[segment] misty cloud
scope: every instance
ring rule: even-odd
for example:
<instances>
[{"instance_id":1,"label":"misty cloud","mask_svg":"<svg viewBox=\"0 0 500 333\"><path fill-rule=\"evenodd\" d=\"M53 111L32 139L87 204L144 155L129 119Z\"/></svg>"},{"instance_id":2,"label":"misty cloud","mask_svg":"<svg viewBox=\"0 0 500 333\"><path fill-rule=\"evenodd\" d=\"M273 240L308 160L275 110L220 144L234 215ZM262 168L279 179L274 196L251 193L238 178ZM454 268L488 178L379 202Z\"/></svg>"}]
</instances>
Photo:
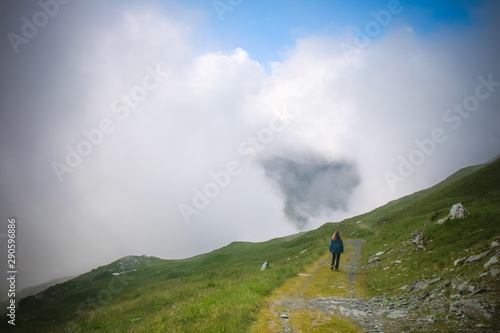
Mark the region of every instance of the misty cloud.
<instances>
[{"instance_id":1,"label":"misty cloud","mask_svg":"<svg viewBox=\"0 0 500 333\"><path fill-rule=\"evenodd\" d=\"M22 34L24 16L31 20L41 9L37 1L0 1L2 40L0 50L0 209L3 227L8 217L15 216L18 220L20 288L64 276L79 274L127 255L142 254L172 259L188 257L215 249L236 240L261 241L285 235L366 212L396 198L435 184L461 167L481 163L498 154L500 143L500 89L496 89L456 130L443 120L446 110L475 92L479 75L500 83L499 2L489 1L466 8L471 25L431 19L438 25L423 33L419 27L424 24L420 4L406 2L404 10L357 57L356 63L348 63L339 45L352 40L350 25L364 27L372 11L386 7L371 2L363 7L347 2L322 2L326 12L300 2L268 7L256 2L246 2L220 20L210 1L187 5L173 1L154 2L75 0L59 8L58 14L15 53L7 37L10 32ZM237 160L242 170L188 225L184 221L178 205L192 202L194 189L201 189L232 160ZM397 171L399 157L406 158L439 126L447 136L404 183L398 183L393 193L383 174ZM60 182L51 165L55 161L66 164L67 148L76 149L104 119L110 119L115 128ZM252 159L237 148L269 127L277 112L288 112L294 117L267 142L253 146ZM156 69L167 74L145 96L139 95L149 68ZM303 11L311 10L317 25L304 21ZM5 253L5 245L0 228L0 252ZM135 92L136 105L126 101ZM290 16L288 9L300 13L300 17ZM345 15L345 6L356 16ZM315 19L324 13L323 22ZM279 28L287 37L276 34ZM297 29L301 23L307 30Z\"/></svg>"},{"instance_id":2,"label":"misty cloud","mask_svg":"<svg viewBox=\"0 0 500 333\"><path fill-rule=\"evenodd\" d=\"M350 197L353 191L360 184L360 176L355 164L344 161L333 162L311 152L297 158L283 157L275 157L262 161L261 165L265 169L267 178L271 180L279 189L284 197L284 214L298 227L302 229L308 226L309 217L319 216L326 211L347 211Z\"/></svg>"}]
</instances>

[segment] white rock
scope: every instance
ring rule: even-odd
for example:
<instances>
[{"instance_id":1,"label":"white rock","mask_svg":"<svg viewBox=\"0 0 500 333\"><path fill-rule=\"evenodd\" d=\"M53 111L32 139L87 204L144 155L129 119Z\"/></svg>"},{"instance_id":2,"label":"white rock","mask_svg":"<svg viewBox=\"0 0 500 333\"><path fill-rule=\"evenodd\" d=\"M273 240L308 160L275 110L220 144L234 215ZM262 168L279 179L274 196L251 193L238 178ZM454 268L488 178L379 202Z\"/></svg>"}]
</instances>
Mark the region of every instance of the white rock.
<instances>
[{"instance_id":1,"label":"white rock","mask_svg":"<svg viewBox=\"0 0 500 333\"><path fill-rule=\"evenodd\" d=\"M441 224L445 223L448 219L448 217L441 219L440 219L435 223L437 224Z\"/></svg>"},{"instance_id":2,"label":"white rock","mask_svg":"<svg viewBox=\"0 0 500 333\"><path fill-rule=\"evenodd\" d=\"M269 268L269 266L268 262L264 262L261 268L261 271L263 271L268 268Z\"/></svg>"},{"instance_id":3,"label":"white rock","mask_svg":"<svg viewBox=\"0 0 500 333\"><path fill-rule=\"evenodd\" d=\"M463 257L465 258L460 258L455 260L454 262L454 266L456 266L461 262L465 260L467 258Z\"/></svg>"},{"instance_id":4,"label":"white rock","mask_svg":"<svg viewBox=\"0 0 500 333\"><path fill-rule=\"evenodd\" d=\"M471 263L479 261L490 253L490 251L486 251L478 255L473 255L466 259L466 263Z\"/></svg>"},{"instance_id":5,"label":"white rock","mask_svg":"<svg viewBox=\"0 0 500 333\"><path fill-rule=\"evenodd\" d=\"M498 243L494 241L493 241L490 246L491 248L495 248L499 246L499 243Z\"/></svg>"},{"instance_id":6,"label":"white rock","mask_svg":"<svg viewBox=\"0 0 500 333\"><path fill-rule=\"evenodd\" d=\"M500 274L500 270L496 268L492 267L491 269L490 267L490 272L491 276L495 277L496 275Z\"/></svg>"},{"instance_id":7,"label":"white rock","mask_svg":"<svg viewBox=\"0 0 500 333\"><path fill-rule=\"evenodd\" d=\"M455 218L461 219L466 218L469 214L469 213L461 203L456 203L458 204L453 205L450 211L450 215L449 213L451 219L457 219Z\"/></svg>"},{"instance_id":8,"label":"white rock","mask_svg":"<svg viewBox=\"0 0 500 333\"><path fill-rule=\"evenodd\" d=\"M381 251L377 253L376 252L375 256L379 256L385 253L385 251Z\"/></svg>"},{"instance_id":9,"label":"white rock","mask_svg":"<svg viewBox=\"0 0 500 333\"><path fill-rule=\"evenodd\" d=\"M367 264L369 264L380 261L380 259L376 256L372 256L367 262Z\"/></svg>"},{"instance_id":10,"label":"white rock","mask_svg":"<svg viewBox=\"0 0 500 333\"><path fill-rule=\"evenodd\" d=\"M488 262L484 264L484 268L486 269L491 265L497 264L499 261L498 257L495 255L496 256L491 257L489 261Z\"/></svg>"}]
</instances>

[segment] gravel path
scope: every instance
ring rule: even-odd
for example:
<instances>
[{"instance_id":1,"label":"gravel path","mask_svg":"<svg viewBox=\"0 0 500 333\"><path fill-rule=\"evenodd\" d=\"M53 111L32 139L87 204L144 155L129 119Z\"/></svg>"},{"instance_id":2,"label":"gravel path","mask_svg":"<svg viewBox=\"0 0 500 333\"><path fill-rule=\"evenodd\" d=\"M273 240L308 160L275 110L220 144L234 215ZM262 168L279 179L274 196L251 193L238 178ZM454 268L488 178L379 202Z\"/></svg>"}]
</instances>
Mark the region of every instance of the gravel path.
<instances>
[{"instance_id":1,"label":"gravel path","mask_svg":"<svg viewBox=\"0 0 500 333\"><path fill-rule=\"evenodd\" d=\"M402 332L401 328L407 323L407 313L404 309L393 306L383 299L378 297L371 299L360 298L356 282L357 276L357 272L361 267L360 263L361 255L361 248L364 242L363 240L350 240L345 242L346 245L352 245L354 248L354 254L348 262L342 262L341 256L340 272L332 272L332 278L331 283L335 283L336 274L348 274L348 284L345 289L353 296L348 298L331 296L312 298L307 298L300 294L284 296L272 305L276 308L286 308L288 311L275 311L280 314L281 328L280 332L299 332L299 330L295 329L290 322L290 318L294 316L295 311L305 310L318 311L323 313L330 317L347 319L366 332ZM329 259L322 258L319 264L320 269L329 269L330 263ZM304 276L303 289L314 280L314 273L309 276Z\"/></svg>"}]
</instances>

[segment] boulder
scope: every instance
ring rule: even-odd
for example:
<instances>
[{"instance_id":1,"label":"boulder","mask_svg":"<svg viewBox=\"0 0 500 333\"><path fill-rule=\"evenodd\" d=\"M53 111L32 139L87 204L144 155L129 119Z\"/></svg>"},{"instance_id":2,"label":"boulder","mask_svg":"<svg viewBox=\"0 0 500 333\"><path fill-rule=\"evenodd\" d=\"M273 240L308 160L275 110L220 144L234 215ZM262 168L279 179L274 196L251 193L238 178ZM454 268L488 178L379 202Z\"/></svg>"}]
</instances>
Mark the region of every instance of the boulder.
<instances>
[{"instance_id":1,"label":"boulder","mask_svg":"<svg viewBox=\"0 0 500 333\"><path fill-rule=\"evenodd\" d=\"M462 283L456 286L456 290L459 291L460 294L465 294L467 290L468 292L468 287L469 287L467 282L463 282L465 283Z\"/></svg>"},{"instance_id":2,"label":"boulder","mask_svg":"<svg viewBox=\"0 0 500 333\"><path fill-rule=\"evenodd\" d=\"M493 315L486 309L484 307L479 300L475 299L467 299L465 300L459 300L455 301L450 304L449 311L458 315L462 315L463 314L470 318L478 319L491 320Z\"/></svg>"},{"instance_id":3,"label":"boulder","mask_svg":"<svg viewBox=\"0 0 500 333\"><path fill-rule=\"evenodd\" d=\"M477 319L491 320L492 319L492 315L488 310L484 309L480 302L476 300L468 300L464 303L462 307L462 311L467 317Z\"/></svg>"},{"instance_id":4,"label":"boulder","mask_svg":"<svg viewBox=\"0 0 500 333\"><path fill-rule=\"evenodd\" d=\"M484 268L486 269L491 265L497 264L499 261L498 256L494 255L496 256L491 257L489 261L488 262L484 264Z\"/></svg>"},{"instance_id":5,"label":"boulder","mask_svg":"<svg viewBox=\"0 0 500 333\"><path fill-rule=\"evenodd\" d=\"M490 269L490 274L493 278L494 277L500 274L500 270L496 268L492 267Z\"/></svg>"},{"instance_id":6,"label":"boulder","mask_svg":"<svg viewBox=\"0 0 500 333\"><path fill-rule=\"evenodd\" d=\"M450 211L450 213L449 215L451 219L461 219L465 218L470 214L461 203L456 203L458 204L453 205Z\"/></svg>"},{"instance_id":7,"label":"boulder","mask_svg":"<svg viewBox=\"0 0 500 333\"><path fill-rule=\"evenodd\" d=\"M378 262L381 260L376 256L372 256L369 260L368 258L367 264L376 263L374 262Z\"/></svg>"},{"instance_id":8,"label":"boulder","mask_svg":"<svg viewBox=\"0 0 500 333\"><path fill-rule=\"evenodd\" d=\"M426 288L440 280L440 278L436 278L432 280L425 280L421 281L419 280L415 280L409 287L409 289L411 292L418 291L422 290Z\"/></svg>"},{"instance_id":9,"label":"boulder","mask_svg":"<svg viewBox=\"0 0 500 333\"><path fill-rule=\"evenodd\" d=\"M487 251L477 255L473 255L468 258L467 258L465 262L469 264L472 263L479 261L490 253L492 251Z\"/></svg>"}]
</instances>

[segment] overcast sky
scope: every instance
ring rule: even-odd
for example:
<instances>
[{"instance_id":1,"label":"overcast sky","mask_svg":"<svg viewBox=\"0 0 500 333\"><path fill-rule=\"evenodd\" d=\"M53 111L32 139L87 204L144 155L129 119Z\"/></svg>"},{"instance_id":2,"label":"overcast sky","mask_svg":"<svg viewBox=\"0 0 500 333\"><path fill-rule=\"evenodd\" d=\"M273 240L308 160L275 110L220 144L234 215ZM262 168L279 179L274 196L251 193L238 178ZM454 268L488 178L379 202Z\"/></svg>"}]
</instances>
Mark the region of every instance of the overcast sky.
<instances>
[{"instance_id":1,"label":"overcast sky","mask_svg":"<svg viewBox=\"0 0 500 333\"><path fill-rule=\"evenodd\" d=\"M236 240L262 241L312 228L368 211L389 201L433 185L463 167L488 161L500 152L500 92L499 3L495 1L313 1L196 0L190 1L1 1L0 174L1 249L4 254L7 219L14 216L17 221L18 288L84 272L130 254L183 258L212 250ZM0 265L6 271L6 259Z\"/></svg>"}]
</instances>

